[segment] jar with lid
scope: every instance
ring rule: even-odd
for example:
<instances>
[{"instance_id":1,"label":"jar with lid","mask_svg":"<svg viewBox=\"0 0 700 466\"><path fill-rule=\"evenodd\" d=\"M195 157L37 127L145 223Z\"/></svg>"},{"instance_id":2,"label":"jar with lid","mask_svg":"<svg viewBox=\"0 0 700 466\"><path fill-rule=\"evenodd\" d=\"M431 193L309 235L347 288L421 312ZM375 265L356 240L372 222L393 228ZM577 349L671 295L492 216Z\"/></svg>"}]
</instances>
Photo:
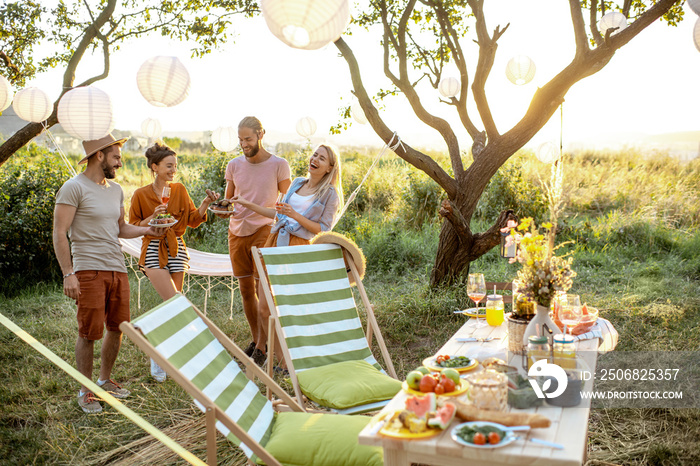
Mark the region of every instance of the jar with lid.
<instances>
[{"instance_id":1,"label":"jar with lid","mask_svg":"<svg viewBox=\"0 0 700 466\"><path fill-rule=\"evenodd\" d=\"M576 350L573 336L566 334L558 334L553 337L553 362L561 367L565 369L574 369L577 367L576 356Z\"/></svg>"},{"instance_id":2,"label":"jar with lid","mask_svg":"<svg viewBox=\"0 0 700 466\"><path fill-rule=\"evenodd\" d=\"M549 359L550 353L550 346L546 336L531 335L528 339L527 358L527 366L528 371L534 363L541 359Z\"/></svg>"},{"instance_id":3,"label":"jar with lid","mask_svg":"<svg viewBox=\"0 0 700 466\"><path fill-rule=\"evenodd\" d=\"M487 295L486 310L486 319L488 324L492 326L500 326L504 321L504 305L502 296L497 294Z\"/></svg>"}]
</instances>

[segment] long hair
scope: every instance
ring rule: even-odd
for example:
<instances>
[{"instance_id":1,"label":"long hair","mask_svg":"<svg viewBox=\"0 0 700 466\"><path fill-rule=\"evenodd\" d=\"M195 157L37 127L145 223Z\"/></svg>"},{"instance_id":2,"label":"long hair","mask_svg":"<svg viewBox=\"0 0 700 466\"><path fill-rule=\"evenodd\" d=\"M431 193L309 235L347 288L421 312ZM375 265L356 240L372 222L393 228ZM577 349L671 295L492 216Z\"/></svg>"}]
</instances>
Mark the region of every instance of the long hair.
<instances>
[{"instance_id":1,"label":"long hair","mask_svg":"<svg viewBox=\"0 0 700 466\"><path fill-rule=\"evenodd\" d=\"M147 159L148 166L152 174L154 173L152 167L152 163L158 165L163 159L169 156L177 156L176 152L164 143L157 141L154 145L150 147L146 150L145 155Z\"/></svg>"},{"instance_id":2,"label":"long hair","mask_svg":"<svg viewBox=\"0 0 700 466\"><path fill-rule=\"evenodd\" d=\"M260 120L253 116L246 116L239 122L238 129L244 128L248 128L252 130L257 134L261 136L265 133L264 129Z\"/></svg>"},{"instance_id":3,"label":"long hair","mask_svg":"<svg viewBox=\"0 0 700 466\"><path fill-rule=\"evenodd\" d=\"M315 151L322 147L327 151L330 165L331 165L331 171L325 174L319 183L318 183L314 199L319 199L333 186L338 194L339 200L337 211L341 210L344 204L344 200L341 175L341 162L336 150L334 150L330 145L322 144L315 149Z\"/></svg>"}]
</instances>

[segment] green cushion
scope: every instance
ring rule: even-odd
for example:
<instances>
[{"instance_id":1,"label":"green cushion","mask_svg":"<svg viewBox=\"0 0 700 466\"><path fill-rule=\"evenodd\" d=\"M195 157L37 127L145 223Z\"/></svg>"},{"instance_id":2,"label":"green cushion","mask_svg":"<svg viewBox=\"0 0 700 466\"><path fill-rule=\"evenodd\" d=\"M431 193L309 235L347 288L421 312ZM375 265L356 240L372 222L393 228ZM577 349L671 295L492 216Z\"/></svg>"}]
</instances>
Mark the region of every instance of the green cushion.
<instances>
[{"instance_id":1,"label":"green cushion","mask_svg":"<svg viewBox=\"0 0 700 466\"><path fill-rule=\"evenodd\" d=\"M356 466L383 465L383 452L381 448L362 445L358 444L358 435L372 418L365 416L351 416L331 414L320 414L289 412L277 413L270 439L264 447L274 457L286 466Z\"/></svg>"},{"instance_id":2,"label":"green cushion","mask_svg":"<svg viewBox=\"0 0 700 466\"><path fill-rule=\"evenodd\" d=\"M388 376L366 361L362 360L340 362L302 371L297 374L300 387L304 394L319 405L339 410L390 399L401 390L401 382Z\"/></svg>"}]
</instances>

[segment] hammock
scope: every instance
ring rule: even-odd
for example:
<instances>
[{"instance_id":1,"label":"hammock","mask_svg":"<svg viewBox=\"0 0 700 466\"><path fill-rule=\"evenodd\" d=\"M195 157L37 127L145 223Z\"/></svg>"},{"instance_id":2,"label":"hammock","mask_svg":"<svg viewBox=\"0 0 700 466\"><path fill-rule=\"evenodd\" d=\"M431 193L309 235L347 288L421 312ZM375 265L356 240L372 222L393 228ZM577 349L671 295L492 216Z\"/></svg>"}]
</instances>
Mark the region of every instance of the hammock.
<instances>
[{"instance_id":1,"label":"hammock","mask_svg":"<svg viewBox=\"0 0 700 466\"><path fill-rule=\"evenodd\" d=\"M183 292L189 292L191 282L198 285L205 291L205 296L203 308L206 315L208 299L212 290L219 282L231 290L229 320L233 319L233 304L234 292L238 287L237 280L234 279L229 255L203 252L188 247L188 252L190 256L190 270L186 273ZM141 280L147 277L138 270L138 262L141 252L142 239L140 238L120 239L122 249L126 256L129 268L133 270L138 281L138 309L141 310Z\"/></svg>"}]
</instances>

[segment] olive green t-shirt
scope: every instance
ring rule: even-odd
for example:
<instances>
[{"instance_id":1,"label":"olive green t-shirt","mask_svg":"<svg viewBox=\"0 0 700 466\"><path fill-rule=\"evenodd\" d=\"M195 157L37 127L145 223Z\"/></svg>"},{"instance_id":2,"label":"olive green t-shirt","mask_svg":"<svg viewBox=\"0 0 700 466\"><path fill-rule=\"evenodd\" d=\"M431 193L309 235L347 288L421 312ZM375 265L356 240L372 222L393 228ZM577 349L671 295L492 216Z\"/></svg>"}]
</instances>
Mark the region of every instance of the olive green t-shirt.
<instances>
[{"instance_id":1,"label":"olive green t-shirt","mask_svg":"<svg viewBox=\"0 0 700 466\"><path fill-rule=\"evenodd\" d=\"M97 184L81 173L66 182L59 190L56 197L56 203L70 205L76 208L75 216L68 232L71 245L74 271L95 270L127 272L124 262L124 258L118 237L119 231L119 220L124 204L124 196L121 186L115 182L105 179L104 184Z\"/></svg>"}]
</instances>

